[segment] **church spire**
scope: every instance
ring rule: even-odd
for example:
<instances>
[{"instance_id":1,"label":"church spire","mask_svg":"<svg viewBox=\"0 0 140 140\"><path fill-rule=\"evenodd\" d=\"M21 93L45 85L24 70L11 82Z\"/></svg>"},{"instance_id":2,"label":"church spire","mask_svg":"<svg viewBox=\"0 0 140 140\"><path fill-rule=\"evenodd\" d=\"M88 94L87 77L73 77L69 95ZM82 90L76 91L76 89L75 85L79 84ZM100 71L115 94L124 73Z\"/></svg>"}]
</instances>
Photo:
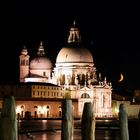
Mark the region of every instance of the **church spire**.
<instances>
[{"instance_id":1,"label":"church spire","mask_svg":"<svg viewBox=\"0 0 140 140\"><path fill-rule=\"evenodd\" d=\"M76 26L76 20L74 20L73 25L70 30L69 33L68 39L68 43L80 43L81 39L79 30Z\"/></svg>"},{"instance_id":2,"label":"church spire","mask_svg":"<svg viewBox=\"0 0 140 140\"><path fill-rule=\"evenodd\" d=\"M40 46L39 46L37 54L40 56L44 56L45 54L43 44L42 40L40 43Z\"/></svg>"}]
</instances>

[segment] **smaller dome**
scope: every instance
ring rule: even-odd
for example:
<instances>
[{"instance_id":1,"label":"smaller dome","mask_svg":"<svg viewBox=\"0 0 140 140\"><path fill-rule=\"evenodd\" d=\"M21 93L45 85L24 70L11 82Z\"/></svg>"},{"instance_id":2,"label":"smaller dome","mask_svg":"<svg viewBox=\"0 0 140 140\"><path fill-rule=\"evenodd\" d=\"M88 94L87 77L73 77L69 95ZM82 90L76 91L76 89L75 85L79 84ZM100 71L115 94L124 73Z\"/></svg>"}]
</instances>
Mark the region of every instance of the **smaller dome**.
<instances>
[{"instance_id":1,"label":"smaller dome","mask_svg":"<svg viewBox=\"0 0 140 140\"><path fill-rule=\"evenodd\" d=\"M52 69L53 65L52 67L52 63L49 58L48 58L44 56L39 56L37 57L36 57L33 59L32 60L30 63L30 69L41 70L48 69Z\"/></svg>"}]
</instances>

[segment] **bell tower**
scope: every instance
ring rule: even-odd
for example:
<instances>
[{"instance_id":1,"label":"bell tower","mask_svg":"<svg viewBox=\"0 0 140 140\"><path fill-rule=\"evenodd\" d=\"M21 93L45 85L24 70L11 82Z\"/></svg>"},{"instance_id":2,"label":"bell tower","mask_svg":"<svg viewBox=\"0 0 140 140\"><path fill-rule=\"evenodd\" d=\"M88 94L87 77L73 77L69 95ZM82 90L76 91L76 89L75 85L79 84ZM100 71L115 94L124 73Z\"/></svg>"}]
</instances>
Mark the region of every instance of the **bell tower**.
<instances>
[{"instance_id":1,"label":"bell tower","mask_svg":"<svg viewBox=\"0 0 140 140\"><path fill-rule=\"evenodd\" d=\"M19 81L22 82L24 82L26 77L28 77L29 73L29 60L30 56L28 55L28 51L25 46L24 46L22 50L21 51L21 55L19 56L20 62L20 77Z\"/></svg>"}]
</instances>

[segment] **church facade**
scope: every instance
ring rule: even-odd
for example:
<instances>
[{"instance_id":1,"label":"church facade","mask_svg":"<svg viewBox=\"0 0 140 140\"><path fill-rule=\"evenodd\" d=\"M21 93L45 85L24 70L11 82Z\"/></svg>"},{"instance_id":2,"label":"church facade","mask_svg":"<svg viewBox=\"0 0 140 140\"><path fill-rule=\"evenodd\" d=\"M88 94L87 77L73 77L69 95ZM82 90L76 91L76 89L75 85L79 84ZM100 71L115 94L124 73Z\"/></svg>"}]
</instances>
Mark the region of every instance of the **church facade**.
<instances>
[{"instance_id":1,"label":"church facade","mask_svg":"<svg viewBox=\"0 0 140 140\"><path fill-rule=\"evenodd\" d=\"M20 74L19 78L20 84L18 85L12 85L14 90L13 91L17 99L16 102L16 107L17 113L24 117L24 113L27 111L31 112L32 116L45 117L61 117L61 103L62 99L67 98L72 100L74 116L79 118L82 114L83 108L85 102L91 102L93 105L96 117L112 117L112 87L111 83L107 81L106 77L102 79L101 75L97 76L96 68L95 66L93 57L91 53L86 47L82 46L81 39L80 31L79 30L74 23L69 32L68 39L66 46L61 49L58 54L56 58L55 66L54 68L51 61L45 54L45 50L42 41L40 44L37 51L36 56L30 61L30 56L27 48L25 46L21 51L19 58L20 64ZM11 86L10 84L6 86Z\"/></svg>"}]
</instances>

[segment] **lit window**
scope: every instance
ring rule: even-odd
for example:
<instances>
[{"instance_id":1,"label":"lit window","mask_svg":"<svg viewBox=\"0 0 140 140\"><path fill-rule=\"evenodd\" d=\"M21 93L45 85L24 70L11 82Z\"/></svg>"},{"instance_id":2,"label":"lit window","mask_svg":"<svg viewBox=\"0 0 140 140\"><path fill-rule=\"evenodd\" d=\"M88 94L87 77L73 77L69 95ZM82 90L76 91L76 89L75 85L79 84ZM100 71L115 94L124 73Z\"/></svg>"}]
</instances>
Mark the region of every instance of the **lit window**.
<instances>
[{"instance_id":1,"label":"lit window","mask_svg":"<svg viewBox=\"0 0 140 140\"><path fill-rule=\"evenodd\" d=\"M90 98L89 94L85 93L84 92L81 96L81 98Z\"/></svg>"}]
</instances>

